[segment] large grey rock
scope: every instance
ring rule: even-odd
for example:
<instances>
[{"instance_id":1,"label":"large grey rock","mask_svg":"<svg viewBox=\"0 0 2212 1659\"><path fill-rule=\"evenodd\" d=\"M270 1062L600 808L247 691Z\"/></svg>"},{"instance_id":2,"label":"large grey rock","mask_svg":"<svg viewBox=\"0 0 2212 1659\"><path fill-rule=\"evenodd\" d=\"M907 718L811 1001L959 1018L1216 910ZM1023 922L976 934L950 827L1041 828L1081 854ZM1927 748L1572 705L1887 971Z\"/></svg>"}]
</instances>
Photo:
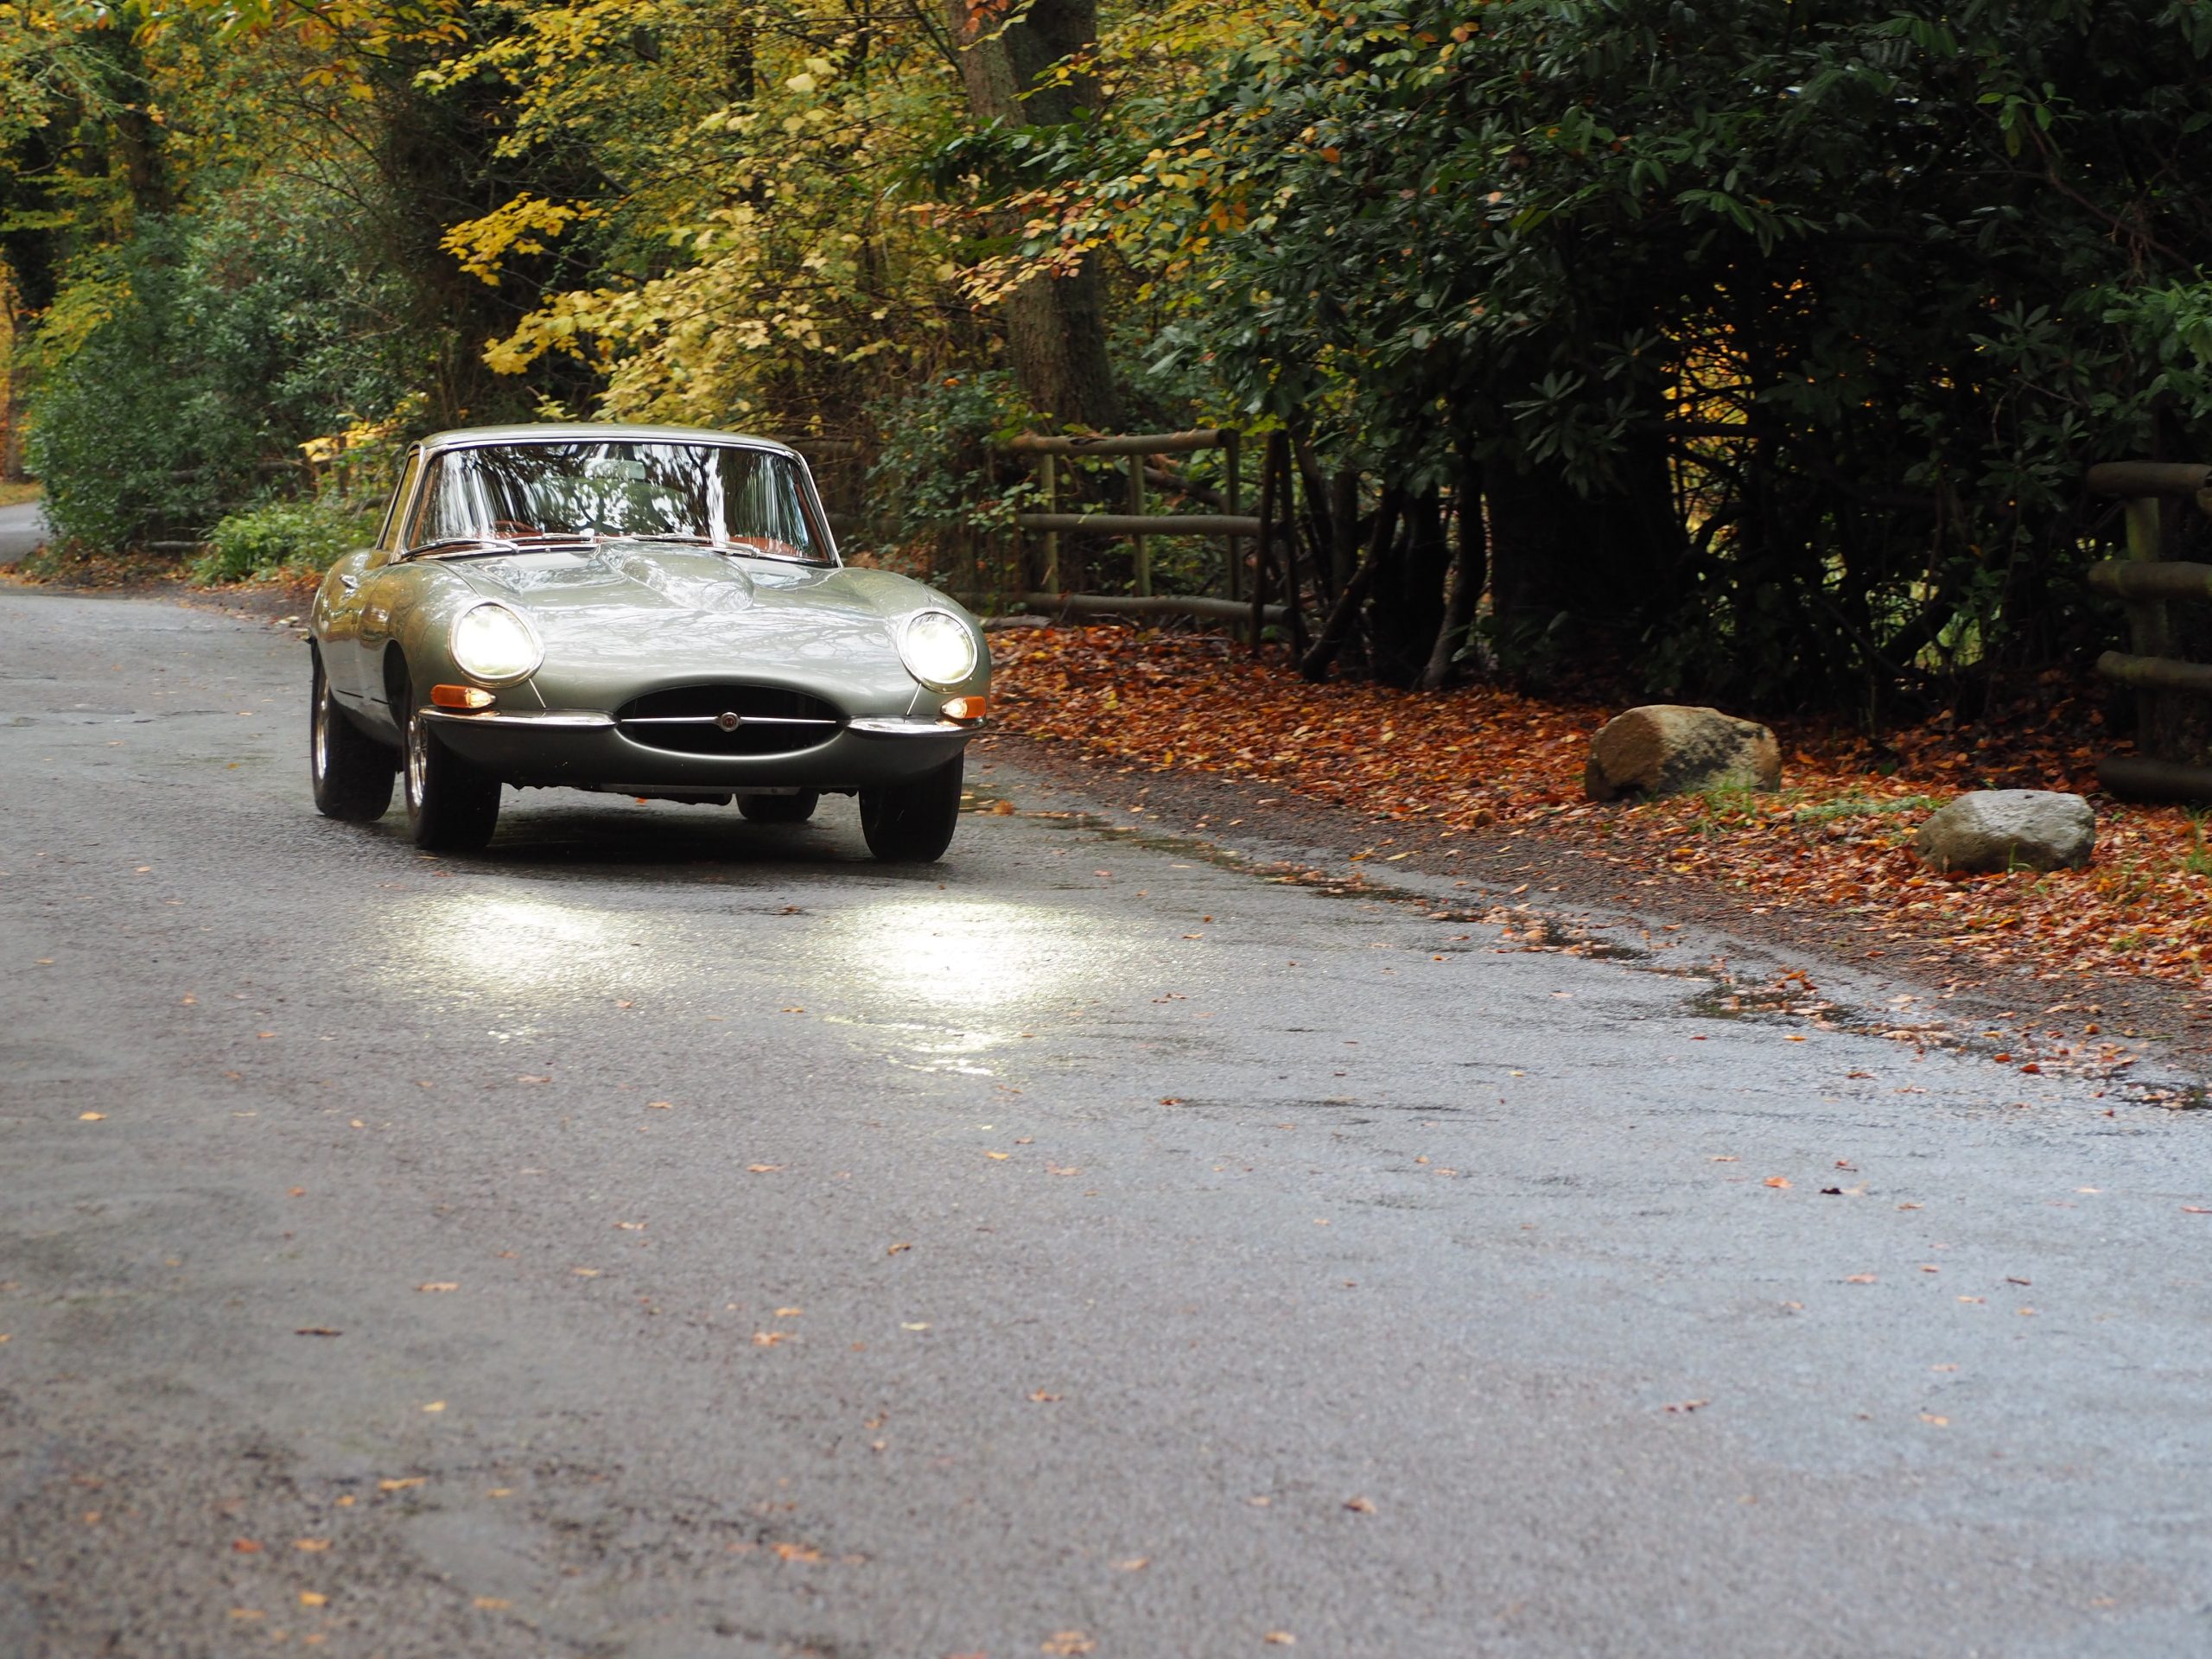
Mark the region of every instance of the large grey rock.
<instances>
[{"instance_id":1,"label":"large grey rock","mask_svg":"<svg viewBox=\"0 0 2212 1659\"><path fill-rule=\"evenodd\" d=\"M1773 790L1780 785L1780 758L1777 742L1770 728L1705 707L1662 704L1633 708L1611 720L1593 736L1584 790L1592 800L1607 801L1624 794L1662 796L1717 788Z\"/></svg>"},{"instance_id":2,"label":"large grey rock","mask_svg":"<svg viewBox=\"0 0 2212 1659\"><path fill-rule=\"evenodd\" d=\"M2086 866L2090 861L2095 836L2095 817L2087 799L2075 793L2030 790L1975 791L1955 798L1925 819L1914 838L1915 852L1931 867L1946 871L1988 872L2024 868L2043 871Z\"/></svg>"}]
</instances>

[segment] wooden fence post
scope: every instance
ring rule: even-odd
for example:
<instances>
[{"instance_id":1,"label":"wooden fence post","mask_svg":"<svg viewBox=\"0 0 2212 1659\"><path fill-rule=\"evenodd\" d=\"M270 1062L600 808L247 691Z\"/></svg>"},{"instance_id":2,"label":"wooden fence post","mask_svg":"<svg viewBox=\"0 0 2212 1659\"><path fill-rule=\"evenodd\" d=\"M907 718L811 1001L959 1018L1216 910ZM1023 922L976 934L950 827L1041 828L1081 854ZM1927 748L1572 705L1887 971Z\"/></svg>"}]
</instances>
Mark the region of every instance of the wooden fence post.
<instances>
[{"instance_id":1,"label":"wooden fence post","mask_svg":"<svg viewBox=\"0 0 2212 1659\"><path fill-rule=\"evenodd\" d=\"M1263 448L1259 481L1258 520L1250 618L1249 649L1256 657L1262 647L1268 588L1269 553L1281 507L1276 493L1275 449L1281 433L1270 433Z\"/></svg>"},{"instance_id":2,"label":"wooden fence post","mask_svg":"<svg viewBox=\"0 0 2212 1659\"><path fill-rule=\"evenodd\" d=\"M2164 499L2193 495L2203 505L2212 468L2197 463L2111 462L2090 467L2087 482L2092 492L2122 498L2127 557L2092 565L2087 573L2091 586L2120 599L2128 616L2132 655L2107 651L2096 664L2103 677L2136 689L2139 753L2134 756L2107 756L2098 764L2099 779L2113 792L2155 798L2212 799L2212 766L2207 766L2204 724L2193 702L2212 689L2212 668L2172 658L2175 642L2169 600L2212 597L2212 565L2164 562Z\"/></svg>"},{"instance_id":3,"label":"wooden fence post","mask_svg":"<svg viewBox=\"0 0 2212 1659\"><path fill-rule=\"evenodd\" d=\"M1059 537L1058 531L1044 531L1044 556L1039 586L1046 592L1060 592L1059 565ZM1058 457L1049 452L1039 457L1042 486L1047 512L1058 512Z\"/></svg>"},{"instance_id":4,"label":"wooden fence post","mask_svg":"<svg viewBox=\"0 0 2212 1659\"><path fill-rule=\"evenodd\" d=\"M1226 463L1225 505L1229 516L1241 516L1241 433L1231 430L1224 432L1221 443ZM1226 538L1225 572L1228 599L1234 601L1240 597L1242 586L1242 539L1233 535Z\"/></svg>"},{"instance_id":5,"label":"wooden fence post","mask_svg":"<svg viewBox=\"0 0 2212 1659\"><path fill-rule=\"evenodd\" d=\"M1309 644L1300 598L1298 571L1300 531L1297 486L1292 436L1286 430L1273 448L1278 473L1277 498L1279 504L1281 565L1284 611L1289 626L1291 651L1294 658L1303 658Z\"/></svg>"},{"instance_id":6,"label":"wooden fence post","mask_svg":"<svg viewBox=\"0 0 2212 1659\"><path fill-rule=\"evenodd\" d=\"M1145 511L1144 455L1133 454L1128 457L1128 512L1133 517L1142 517ZM1151 596L1152 589L1148 538L1140 531L1133 537L1135 593L1140 597Z\"/></svg>"}]
</instances>

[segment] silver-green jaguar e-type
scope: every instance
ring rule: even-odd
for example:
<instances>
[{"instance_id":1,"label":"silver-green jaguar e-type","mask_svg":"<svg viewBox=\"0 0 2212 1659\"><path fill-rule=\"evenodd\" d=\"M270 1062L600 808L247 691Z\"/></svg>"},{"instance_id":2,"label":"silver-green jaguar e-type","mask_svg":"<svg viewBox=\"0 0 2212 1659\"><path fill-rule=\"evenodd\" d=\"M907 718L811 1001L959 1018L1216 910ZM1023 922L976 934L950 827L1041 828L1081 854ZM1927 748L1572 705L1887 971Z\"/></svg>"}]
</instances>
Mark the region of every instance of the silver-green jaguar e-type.
<instances>
[{"instance_id":1,"label":"silver-green jaguar e-type","mask_svg":"<svg viewBox=\"0 0 2212 1659\"><path fill-rule=\"evenodd\" d=\"M933 590L905 576L842 565L806 466L793 451L771 442L685 428L576 423L461 429L427 438L410 451L375 545L342 558L327 573L313 605L311 765L315 804L327 817L370 823L387 811L397 773L414 841L429 849L480 849L493 833L502 787L568 787L654 798L737 804L748 819L792 823L810 817L822 793L857 794L866 844L880 859L928 861L944 853L957 821L963 749L985 715L990 661L975 618Z\"/></svg>"}]
</instances>

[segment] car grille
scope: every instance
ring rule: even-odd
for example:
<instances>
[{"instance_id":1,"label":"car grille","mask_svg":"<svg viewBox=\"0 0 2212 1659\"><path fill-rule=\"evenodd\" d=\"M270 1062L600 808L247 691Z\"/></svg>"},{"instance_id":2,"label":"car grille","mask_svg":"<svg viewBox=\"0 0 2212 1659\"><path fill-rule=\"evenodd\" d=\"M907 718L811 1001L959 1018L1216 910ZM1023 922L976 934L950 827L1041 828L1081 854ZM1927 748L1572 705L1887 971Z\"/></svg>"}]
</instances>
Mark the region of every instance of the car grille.
<instances>
[{"instance_id":1,"label":"car grille","mask_svg":"<svg viewBox=\"0 0 2212 1659\"><path fill-rule=\"evenodd\" d=\"M653 748L687 753L721 756L766 755L791 753L815 747L832 737L843 721L839 711L826 701L804 693L768 686L724 683L677 687L638 697L615 711L619 730L632 741Z\"/></svg>"}]
</instances>

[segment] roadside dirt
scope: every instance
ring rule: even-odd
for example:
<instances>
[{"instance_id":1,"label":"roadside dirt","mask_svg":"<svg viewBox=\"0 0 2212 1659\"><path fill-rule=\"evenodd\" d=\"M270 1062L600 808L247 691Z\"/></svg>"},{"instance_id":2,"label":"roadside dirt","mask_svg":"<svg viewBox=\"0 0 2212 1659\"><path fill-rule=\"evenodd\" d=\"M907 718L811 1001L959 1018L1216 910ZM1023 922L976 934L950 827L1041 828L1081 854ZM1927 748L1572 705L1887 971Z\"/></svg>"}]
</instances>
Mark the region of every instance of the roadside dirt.
<instances>
[{"instance_id":1,"label":"roadside dirt","mask_svg":"<svg viewBox=\"0 0 2212 1659\"><path fill-rule=\"evenodd\" d=\"M2165 1066L2212 1076L2212 999L2198 963L2206 893L2198 821L2181 809L2143 807L2096 797L2101 850L2090 871L1943 877L1921 868L1905 846L1927 804L1980 785L2093 789L2093 749L2060 721L2032 730L2014 713L2010 747L1956 728L1894 735L1877 772L1839 739L1787 729L1784 797L1596 806L1581 800L1578 783L1588 734L1611 711L1536 703L1479 688L1427 699L1368 686L1315 686L1187 638L1166 645L1122 630L998 635L1001 731L988 741L1020 763L1095 796L1116 821L1162 832L1324 849L1378 883L1410 868L1542 915L1605 918L1655 933L1700 929L1745 942L1748 954L1821 961L1917 988L1923 1007L1940 1000L1950 1027L2040 1071L2155 1045ZM1742 987L1777 1006L1817 1000L1802 987ZM2113 945L2128 930L2156 941L2155 951Z\"/></svg>"}]
</instances>

